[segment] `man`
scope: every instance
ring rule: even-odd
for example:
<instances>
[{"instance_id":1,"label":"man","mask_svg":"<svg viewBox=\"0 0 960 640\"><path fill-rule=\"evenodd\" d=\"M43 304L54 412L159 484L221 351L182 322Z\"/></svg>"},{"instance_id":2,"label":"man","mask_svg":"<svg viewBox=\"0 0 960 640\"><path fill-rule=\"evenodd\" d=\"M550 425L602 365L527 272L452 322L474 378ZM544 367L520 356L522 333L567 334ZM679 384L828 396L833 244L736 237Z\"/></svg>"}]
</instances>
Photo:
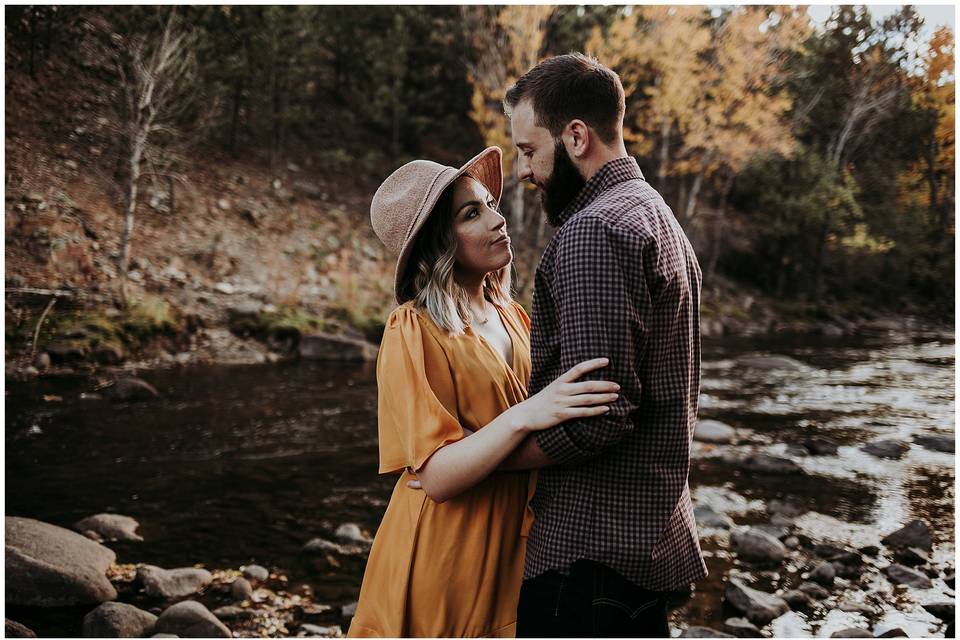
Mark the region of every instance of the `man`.
<instances>
[{"instance_id":1,"label":"man","mask_svg":"<svg viewBox=\"0 0 960 640\"><path fill-rule=\"evenodd\" d=\"M526 73L506 94L505 103L518 153L518 177L537 185L548 221L557 229L537 269L533 307L531 396L578 362L608 356L611 365L592 376L620 383L620 396L606 416L570 421L532 436L507 461L508 468L541 468L532 504L536 517L529 539L518 616L519 637L668 637L666 594L707 576L689 495L688 475L691 440L696 418L700 379L699 305L701 273L695 254L669 207L645 179L623 143L624 90L616 73L581 53L548 58Z\"/></svg>"}]
</instances>

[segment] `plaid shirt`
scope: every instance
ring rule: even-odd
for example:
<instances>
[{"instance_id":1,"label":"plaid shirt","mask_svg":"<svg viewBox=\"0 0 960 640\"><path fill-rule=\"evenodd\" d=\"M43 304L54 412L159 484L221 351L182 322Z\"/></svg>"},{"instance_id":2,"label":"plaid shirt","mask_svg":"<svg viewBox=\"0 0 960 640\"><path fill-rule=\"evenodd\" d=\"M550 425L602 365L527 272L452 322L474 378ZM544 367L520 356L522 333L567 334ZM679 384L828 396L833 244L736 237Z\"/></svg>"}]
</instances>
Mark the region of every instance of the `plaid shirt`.
<instances>
[{"instance_id":1,"label":"plaid shirt","mask_svg":"<svg viewBox=\"0 0 960 640\"><path fill-rule=\"evenodd\" d=\"M691 442L697 416L700 379L699 301L702 275L692 247L665 201L644 179L633 157L611 160L595 174L561 215L562 223L546 249L536 273L531 340L532 370L530 393L534 395L575 364L595 357L609 357L611 365L582 378L618 381L621 394L607 415L567 422L537 434L537 443L557 464L540 470L536 494L531 503L536 516L527 547L525 579L553 569L564 573L577 558L602 562L643 588L672 591L707 575L690 500L688 480Z\"/></svg>"}]
</instances>

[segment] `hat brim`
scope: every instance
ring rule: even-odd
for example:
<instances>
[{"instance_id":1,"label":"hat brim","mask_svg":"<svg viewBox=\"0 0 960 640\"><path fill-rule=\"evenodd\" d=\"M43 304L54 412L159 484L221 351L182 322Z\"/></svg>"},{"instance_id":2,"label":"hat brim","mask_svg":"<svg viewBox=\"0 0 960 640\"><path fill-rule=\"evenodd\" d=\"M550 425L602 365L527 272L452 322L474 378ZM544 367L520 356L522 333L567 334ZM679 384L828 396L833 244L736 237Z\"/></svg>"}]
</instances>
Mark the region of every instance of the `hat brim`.
<instances>
[{"instance_id":1,"label":"hat brim","mask_svg":"<svg viewBox=\"0 0 960 640\"><path fill-rule=\"evenodd\" d=\"M442 172L431 186L423 203L420 207L410 232L400 251L395 270L395 298L400 305L406 301L401 295L401 285L406 274L407 264L420 231L430 216L444 191L460 177L467 175L479 181L495 199L498 205L501 199L503 186L502 153L500 147L492 146L485 149L464 164L458 171L451 167L446 171Z\"/></svg>"}]
</instances>

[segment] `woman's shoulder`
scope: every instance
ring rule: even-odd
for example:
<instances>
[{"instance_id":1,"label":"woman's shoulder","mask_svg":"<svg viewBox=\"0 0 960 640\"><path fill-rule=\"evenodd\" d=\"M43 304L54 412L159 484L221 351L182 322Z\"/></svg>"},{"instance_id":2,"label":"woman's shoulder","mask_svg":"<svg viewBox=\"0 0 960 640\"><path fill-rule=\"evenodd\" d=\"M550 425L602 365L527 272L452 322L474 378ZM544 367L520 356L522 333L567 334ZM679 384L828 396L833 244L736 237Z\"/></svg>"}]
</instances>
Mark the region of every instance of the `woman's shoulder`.
<instances>
[{"instance_id":1,"label":"woman's shoulder","mask_svg":"<svg viewBox=\"0 0 960 640\"><path fill-rule=\"evenodd\" d=\"M509 305L512 311L519 319L522 324L526 329L529 332L531 325L531 321L529 316L521 304L515 300L511 300Z\"/></svg>"},{"instance_id":2,"label":"woman's shoulder","mask_svg":"<svg viewBox=\"0 0 960 640\"><path fill-rule=\"evenodd\" d=\"M426 312L416 307L414 301L407 301L394 309L389 315L385 327L385 331L398 331L405 334L421 333L425 332L438 340L442 338L442 333Z\"/></svg>"}]
</instances>

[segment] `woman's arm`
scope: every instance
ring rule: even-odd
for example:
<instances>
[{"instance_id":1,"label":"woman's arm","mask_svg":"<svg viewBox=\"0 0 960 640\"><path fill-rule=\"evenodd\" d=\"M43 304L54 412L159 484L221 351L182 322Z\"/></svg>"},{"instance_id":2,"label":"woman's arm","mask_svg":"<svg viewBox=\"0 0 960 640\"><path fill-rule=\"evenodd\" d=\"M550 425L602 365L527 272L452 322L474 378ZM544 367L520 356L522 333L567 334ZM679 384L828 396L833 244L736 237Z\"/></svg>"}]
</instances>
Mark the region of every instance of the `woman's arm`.
<instances>
[{"instance_id":1,"label":"woman's arm","mask_svg":"<svg viewBox=\"0 0 960 640\"><path fill-rule=\"evenodd\" d=\"M607 358L599 358L578 364L534 396L508 409L483 428L463 439L438 449L417 472L423 489L431 499L439 503L451 499L484 479L515 449L522 443L528 434L550 427L570 419L601 415L609 410L607 404L616 400L619 387L616 383L601 381L573 382L583 375L608 364Z\"/></svg>"}]
</instances>

